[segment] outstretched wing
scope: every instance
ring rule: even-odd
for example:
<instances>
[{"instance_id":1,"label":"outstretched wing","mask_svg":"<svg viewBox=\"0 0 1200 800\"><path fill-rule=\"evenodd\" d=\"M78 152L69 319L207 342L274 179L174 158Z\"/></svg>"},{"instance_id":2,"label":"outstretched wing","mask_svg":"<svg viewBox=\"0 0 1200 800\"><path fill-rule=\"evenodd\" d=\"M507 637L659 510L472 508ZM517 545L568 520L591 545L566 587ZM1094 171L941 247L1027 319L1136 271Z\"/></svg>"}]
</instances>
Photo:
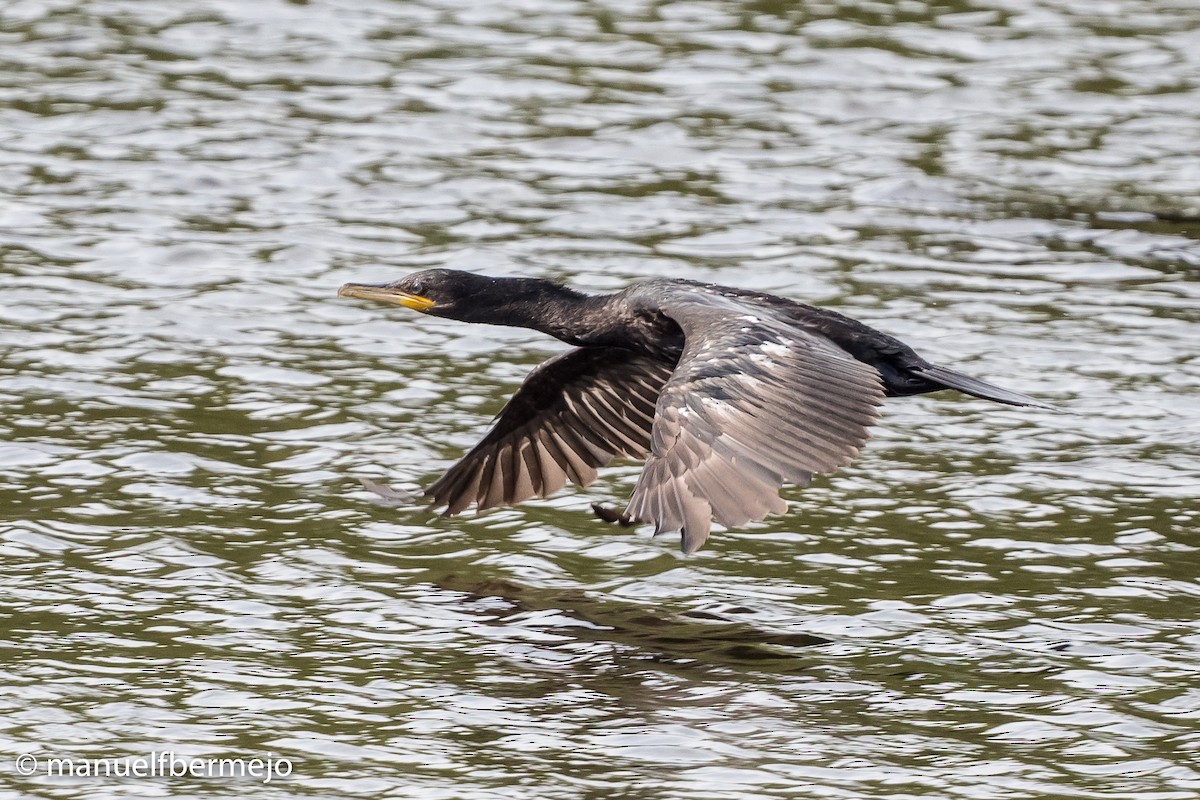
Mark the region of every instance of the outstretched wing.
<instances>
[{"instance_id":1,"label":"outstretched wing","mask_svg":"<svg viewBox=\"0 0 1200 800\"><path fill-rule=\"evenodd\" d=\"M436 507L446 507L446 515L458 514L475 503L480 510L503 504L514 504L536 496L545 497L563 487L567 479L581 486L594 481L599 468L618 456L645 457L649 450L650 433L657 399L672 370L672 365L619 348L591 347L573 349L546 361L533 370L499 414L495 424L482 441L424 492Z\"/></svg>"},{"instance_id":2,"label":"outstretched wing","mask_svg":"<svg viewBox=\"0 0 1200 800\"><path fill-rule=\"evenodd\" d=\"M777 490L785 483L808 485L814 473L832 472L850 462L866 442L885 393L877 370L857 360L816 331L805 330L768 308L716 292L699 292L690 287L657 298L658 310L678 323L686 336L683 355L658 400L651 442L651 453L625 513L631 518L655 524L657 531L682 530L682 550L693 553L707 540L712 521L735 527L787 509Z\"/></svg>"}]
</instances>

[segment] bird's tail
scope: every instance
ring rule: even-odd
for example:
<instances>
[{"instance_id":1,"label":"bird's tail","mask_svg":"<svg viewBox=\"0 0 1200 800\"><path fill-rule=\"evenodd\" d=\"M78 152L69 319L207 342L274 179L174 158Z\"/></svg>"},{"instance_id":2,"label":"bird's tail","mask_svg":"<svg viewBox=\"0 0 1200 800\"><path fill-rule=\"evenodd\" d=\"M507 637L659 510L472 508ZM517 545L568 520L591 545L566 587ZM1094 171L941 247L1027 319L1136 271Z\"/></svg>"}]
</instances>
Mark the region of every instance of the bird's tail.
<instances>
[{"instance_id":1,"label":"bird's tail","mask_svg":"<svg viewBox=\"0 0 1200 800\"><path fill-rule=\"evenodd\" d=\"M976 397L1014 406L1031 407L1057 411L1064 410L1057 407L1037 400L1029 396L994 385L948 368L935 365L929 365L912 371L923 378L947 388L951 388Z\"/></svg>"}]
</instances>

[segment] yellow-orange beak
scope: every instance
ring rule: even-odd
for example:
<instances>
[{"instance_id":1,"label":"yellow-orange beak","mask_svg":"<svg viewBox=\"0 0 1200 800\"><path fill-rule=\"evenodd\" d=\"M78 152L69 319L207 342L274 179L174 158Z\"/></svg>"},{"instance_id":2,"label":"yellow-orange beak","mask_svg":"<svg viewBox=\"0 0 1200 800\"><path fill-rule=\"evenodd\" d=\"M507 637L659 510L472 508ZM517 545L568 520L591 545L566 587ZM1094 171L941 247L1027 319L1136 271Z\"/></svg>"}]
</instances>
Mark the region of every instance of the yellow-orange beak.
<instances>
[{"instance_id":1,"label":"yellow-orange beak","mask_svg":"<svg viewBox=\"0 0 1200 800\"><path fill-rule=\"evenodd\" d=\"M383 285L372 285L348 283L340 287L337 294L342 297L351 297L360 299L377 300L397 304L419 312L424 312L433 307L436 303L428 298L411 294Z\"/></svg>"}]
</instances>

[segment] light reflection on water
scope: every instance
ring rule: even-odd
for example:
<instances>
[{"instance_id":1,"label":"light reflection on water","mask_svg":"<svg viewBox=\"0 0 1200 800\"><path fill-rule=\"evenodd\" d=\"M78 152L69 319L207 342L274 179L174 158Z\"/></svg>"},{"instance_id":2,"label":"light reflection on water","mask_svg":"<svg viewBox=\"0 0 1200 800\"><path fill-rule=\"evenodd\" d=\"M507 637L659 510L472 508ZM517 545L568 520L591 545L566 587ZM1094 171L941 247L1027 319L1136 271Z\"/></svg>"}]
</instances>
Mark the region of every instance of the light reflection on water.
<instances>
[{"instance_id":1,"label":"light reflection on water","mask_svg":"<svg viewBox=\"0 0 1200 800\"><path fill-rule=\"evenodd\" d=\"M1200 785L1196 522L1200 480L1197 342L1196 11L1180 3L874 5L543 2L510 7L421 2L148 5L106 1L6 7L1 210L0 510L3 752L110 757L165 750L206 757L273 752L296 760L295 775L281 785L237 784L247 794L479 797L698 796L1192 796ZM1078 411L1058 416L946 396L893 402L859 463L794 496L793 515L716 537L697 557L678 556L673 543L597 524L587 505L627 497L638 470L619 465L588 491L454 521L374 505L356 477L418 485L469 447L523 375L557 345L527 331L473 328L333 298L337 285L437 265L562 278L597 292L649 275L690 277L779 292L840 309L905 339L929 356ZM126 783L15 780L15 796L117 796ZM165 780L136 784L142 795L201 795L215 785Z\"/></svg>"}]
</instances>

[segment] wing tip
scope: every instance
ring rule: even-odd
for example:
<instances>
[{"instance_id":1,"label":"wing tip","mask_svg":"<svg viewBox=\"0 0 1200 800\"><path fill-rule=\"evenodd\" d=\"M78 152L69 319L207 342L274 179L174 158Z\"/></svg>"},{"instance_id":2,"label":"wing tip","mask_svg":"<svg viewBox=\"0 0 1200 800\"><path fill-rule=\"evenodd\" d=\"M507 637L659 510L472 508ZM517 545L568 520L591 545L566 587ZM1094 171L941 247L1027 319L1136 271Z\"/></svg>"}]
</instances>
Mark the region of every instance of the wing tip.
<instances>
[{"instance_id":1,"label":"wing tip","mask_svg":"<svg viewBox=\"0 0 1200 800\"><path fill-rule=\"evenodd\" d=\"M710 524L701 530L685 527L680 530L680 550L685 555L692 555L702 548L707 541L711 531Z\"/></svg>"}]
</instances>

